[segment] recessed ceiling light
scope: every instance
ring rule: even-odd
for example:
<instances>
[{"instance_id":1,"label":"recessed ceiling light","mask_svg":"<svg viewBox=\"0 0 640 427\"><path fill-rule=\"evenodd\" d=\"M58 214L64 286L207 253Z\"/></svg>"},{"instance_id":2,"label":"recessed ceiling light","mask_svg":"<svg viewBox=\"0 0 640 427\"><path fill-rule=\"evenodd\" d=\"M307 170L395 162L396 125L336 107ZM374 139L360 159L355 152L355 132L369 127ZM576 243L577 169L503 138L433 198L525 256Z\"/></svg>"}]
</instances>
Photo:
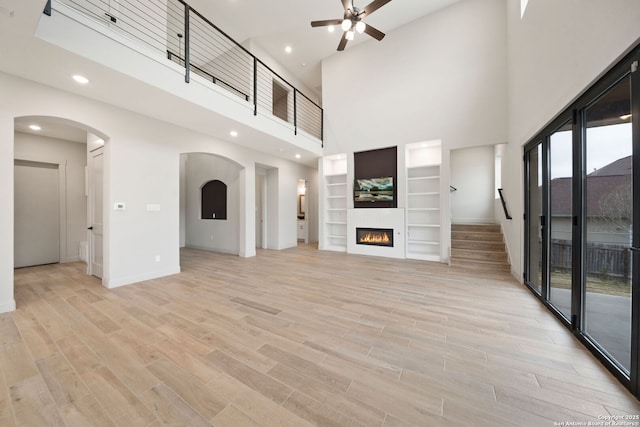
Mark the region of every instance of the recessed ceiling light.
<instances>
[{"instance_id":1,"label":"recessed ceiling light","mask_svg":"<svg viewBox=\"0 0 640 427\"><path fill-rule=\"evenodd\" d=\"M80 84L88 84L89 82L89 80L85 77L81 75L73 75L73 80Z\"/></svg>"},{"instance_id":2,"label":"recessed ceiling light","mask_svg":"<svg viewBox=\"0 0 640 427\"><path fill-rule=\"evenodd\" d=\"M292 52L292 47L290 46L286 46L285 48L285 52L289 54Z\"/></svg>"},{"instance_id":3,"label":"recessed ceiling light","mask_svg":"<svg viewBox=\"0 0 640 427\"><path fill-rule=\"evenodd\" d=\"M230 136L235 137L239 136L238 135L238 132L234 130L233 130L229 132Z\"/></svg>"},{"instance_id":4,"label":"recessed ceiling light","mask_svg":"<svg viewBox=\"0 0 640 427\"><path fill-rule=\"evenodd\" d=\"M295 157L296 159L300 159L301 157L301 155L300 154L296 154Z\"/></svg>"},{"instance_id":5,"label":"recessed ceiling light","mask_svg":"<svg viewBox=\"0 0 640 427\"><path fill-rule=\"evenodd\" d=\"M34 131L40 131L41 129L41 127L40 126L35 124L31 124L30 126L29 124L29 128Z\"/></svg>"},{"instance_id":6,"label":"recessed ceiling light","mask_svg":"<svg viewBox=\"0 0 640 427\"><path fill-rule=\"evenodd\" d=\"M331 25L327 27L329 33L333 33L335 30L335 26Z\"/></svg>"}]
</instances>

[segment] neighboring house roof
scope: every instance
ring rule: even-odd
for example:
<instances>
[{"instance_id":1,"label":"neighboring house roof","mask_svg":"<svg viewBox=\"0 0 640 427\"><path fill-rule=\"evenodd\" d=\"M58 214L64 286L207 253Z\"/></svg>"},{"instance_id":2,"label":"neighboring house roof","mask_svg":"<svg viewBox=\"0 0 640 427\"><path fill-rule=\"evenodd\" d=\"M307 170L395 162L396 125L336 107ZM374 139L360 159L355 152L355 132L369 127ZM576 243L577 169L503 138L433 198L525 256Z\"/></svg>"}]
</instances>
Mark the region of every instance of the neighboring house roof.
<instances>
[{"instance_id":1,"label":"neighboring house roof","mask_svg":"<svg viewBox=\"0 0 640 427\"><path fill-rule=\"evenodd\" d=\"M572 179L567 177L552 179L550 188L551 204L551 214L554 216L570 216L572 211Z\"/></svg>"},{"instance_id":2,"label":"neighboring house roof","mask_svg":"<svg viewBox=\"0 0 640 427\"><path fill-rule=\"evenodd\" d=\"M602 215L601 207L604 202L602 199L613 192L618 191L621 186L627 185L631 188L632 176L631 178L632 166L631 155L613 162L587 175L586 179L587 203L587 213L590 217ZM567 177L553 179L551 182L551 212L553 216L570 216L572 211L571 201L572 187L572 179Z\"/></svg>"},{"instance_id":3,"label":"neighboring house roof","mask_svg":"<svg viewBox=\"0 0 640 427\"><path fill-rule=\"evenodd\" d=\"M607 165L588 174L588 177L595 176L601 176L624 175L630 175L632 172L632 155L624 158L619 159Z\"/></svg>"}]
</instances>

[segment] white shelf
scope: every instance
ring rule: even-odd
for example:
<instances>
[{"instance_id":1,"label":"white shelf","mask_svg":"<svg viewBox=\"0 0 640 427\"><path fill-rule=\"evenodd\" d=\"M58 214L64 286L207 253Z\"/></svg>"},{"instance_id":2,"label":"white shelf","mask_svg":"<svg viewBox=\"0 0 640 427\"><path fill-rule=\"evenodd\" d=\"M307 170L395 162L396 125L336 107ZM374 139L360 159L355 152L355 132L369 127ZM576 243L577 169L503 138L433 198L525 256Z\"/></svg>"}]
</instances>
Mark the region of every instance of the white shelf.
<instances>
[{"instance_id":1,"label":"white shelf","mask_svg":"<svg viewBox=\"0 0 640 427\"><path fill-rule=\"evenodd\" d=\"M406 193L407 197L406 216L407 231L406 252L406 258L435 261L441 261L441 187L440 170L441 154L440 145L425 147L415 145L414 147L407 149L406 158L409 165L406 169Z\"/></svg>"},{"instance_id":2,"label":"white shelf","mask_svg":"<svg viewBox=\"0 0 640 427\"><path fill-rule=\"evenodd\" d=\"M324 161L331 163L328 165L331 172L323 175L324 191L324 205L325 217L323 226L324 230L324 247L329 250L346 251L346 244L347 238L346 234L347 194L347 173L331 173L341 169L336 162L329 160Z\"/></svg>"},{"instance_id":3,"label":"white shelf","mask_svg":"<svg viewBox=\"0 0 640 427\"><path fill-rule=\"evenodd\" d=\"M408 240L407 243L410 244L420 245L431 246L439 246L441 242L437 241L432 241L412 240Z\"/></svg>"},{"instance_id":4,"label":"white shelf","mask_svg":"<svg viewBox=\"0 0 640 427\"><path fill-rule=\"evenodd\" d=\"M411 177L407 178L409 182L410 181L429 180L435 180L440 178L440 176L435 175L433 176L425 176Z\"/></svg>"}]
</instances>

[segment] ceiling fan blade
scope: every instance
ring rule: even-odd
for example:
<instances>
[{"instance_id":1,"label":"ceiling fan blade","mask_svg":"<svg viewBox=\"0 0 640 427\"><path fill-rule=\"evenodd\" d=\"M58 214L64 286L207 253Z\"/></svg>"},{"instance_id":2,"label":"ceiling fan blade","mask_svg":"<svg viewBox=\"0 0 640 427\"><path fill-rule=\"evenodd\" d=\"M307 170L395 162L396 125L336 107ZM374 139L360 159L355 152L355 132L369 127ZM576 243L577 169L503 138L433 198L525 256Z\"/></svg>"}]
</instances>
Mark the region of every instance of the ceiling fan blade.
<instances>
[{"instance_id":1,"label":"ceiling fan blade","mask_svg":"<svg viewBox=\"0 0 640 427\"><path fill-rule=\"evenodd\" d=\"M353 0L342 0L342 3L345 10L346 11L350 9L353 10L352 1Z\"/></svg>"},{"instance_id":2,"label":"ceiling fan blade","mask_svg":"<svg viewBox=\"0 0 640 427\"><path fill-rule=\"evenodd\" d=\"M312 21L311 24L312 27L317 27L335 25L341 25L343 19L333 19L329 20Z\"/></svg>"},{"instance_id":3,"label":"ceiling fan blade","mask_svg":"<svg viewBox=\"0 0 640 427\"><path fill-rule=\"evenodd\" d=\"M369 15L371 14L378 9L383 6L390 2L392 0L374 0L366 6L360 11L360 15Z\"/></svg>"},{"instance_id":4,"label":"ceiling fan blade","mask_svg":"<svg viewBox=\"0 0 640 427\"><path fill-rule=\"evenodd\" d=\"M348 41L346 37L347 32L343 32L345 33L343 35L338 46L337 51L343 51L345 48Z\"/></svg>"},{"instance_id":5,"label":"ceiling fan blade","mask_svg":"<svg viewBox=\"0 0 640 427\"><path fill-rule=\"evenodd\" d=\"M385 34L368 24L367 24L364 31L365 33L378 40L378 41L382 40L385 36Z\"/></svg>"}]
</instances>

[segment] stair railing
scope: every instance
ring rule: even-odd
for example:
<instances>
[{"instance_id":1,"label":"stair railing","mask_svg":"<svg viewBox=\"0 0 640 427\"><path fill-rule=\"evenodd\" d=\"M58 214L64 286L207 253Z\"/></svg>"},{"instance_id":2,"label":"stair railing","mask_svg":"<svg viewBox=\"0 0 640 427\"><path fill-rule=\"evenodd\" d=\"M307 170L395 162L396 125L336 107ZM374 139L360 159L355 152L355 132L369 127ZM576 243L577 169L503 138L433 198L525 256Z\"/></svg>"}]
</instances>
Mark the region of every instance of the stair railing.
<instances>
[{"instance_id":1,"label":"stair railing","mask_svg":"<svg viewBox=\"0 0 640 427\"><path fill-rule=\"evenodd\" d=\"M513 218L512 217L509 213L507 205L506 200L503 194L503 190L502 188L498 188L498 192L500 197L504 213L507 220L511 220Z\"/></svg>"},{"instance_id":2,"label":"stair railing","mask_svg":"<svg viewBox=\"0 0 640 427\"><path fill-rule=\"evenodd\" d=\"M79 11L148 49L160 52L163 57L183 67L185 82L189 83L194 74L240 98L251 106L255 115L261 114L286 123L297 136L301 131L323 143L323 109L258 58L183 0L169 0L155 3L126 0L119 0L116 7L108 0L57 0ZM51 14L51 4L49 0L44 10L45 14Z\"/></svg>"}]
</instances>

